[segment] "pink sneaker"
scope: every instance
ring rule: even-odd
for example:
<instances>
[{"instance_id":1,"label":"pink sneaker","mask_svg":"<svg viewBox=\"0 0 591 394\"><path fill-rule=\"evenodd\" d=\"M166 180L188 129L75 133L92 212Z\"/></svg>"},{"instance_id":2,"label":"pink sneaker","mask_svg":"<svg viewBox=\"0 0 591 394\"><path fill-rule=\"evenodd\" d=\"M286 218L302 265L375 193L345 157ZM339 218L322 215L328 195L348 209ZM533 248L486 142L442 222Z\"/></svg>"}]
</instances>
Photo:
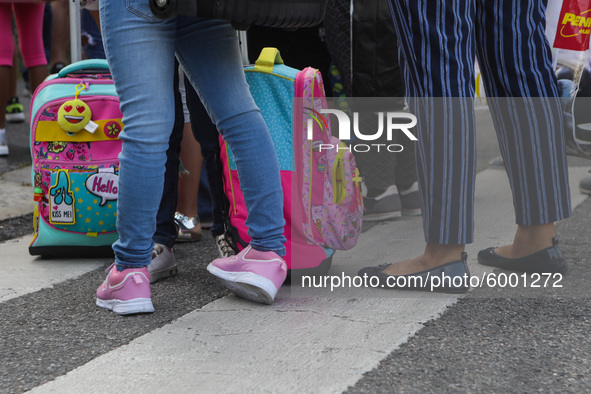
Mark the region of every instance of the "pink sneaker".
<instances>
[{"instance_id":1,"label":"pink sneaker","mask_svg":"<svg viewBox=\"0 0 591 394\"><path fill-rule=\"evenodd\" d=\"M96 294L97 296L96 305L100 307L108 309L120 315L142 313L150 313L155 311L151 300L150 279L150 275L146 267L139 269L128 268L120 272L116 270L115 263L105 270L108 274L106 279L97 290Z\"/></svg>"},{"instance_id":2,"label":"pink sneaker","mask_svg":"<svg viewBox=\"0 0 591 394\"><path fill-rule=\"evenodd\" d=\"M207 270L219 279L222 284L238 296L255 302L267 304L272 304L276 295L278 290L286 279L287 272L287 268L284 260L275 253L270 251L260 251L252 249L250 245L236 255L217 259L208 265Z\"/></svg>"}]
</instances>

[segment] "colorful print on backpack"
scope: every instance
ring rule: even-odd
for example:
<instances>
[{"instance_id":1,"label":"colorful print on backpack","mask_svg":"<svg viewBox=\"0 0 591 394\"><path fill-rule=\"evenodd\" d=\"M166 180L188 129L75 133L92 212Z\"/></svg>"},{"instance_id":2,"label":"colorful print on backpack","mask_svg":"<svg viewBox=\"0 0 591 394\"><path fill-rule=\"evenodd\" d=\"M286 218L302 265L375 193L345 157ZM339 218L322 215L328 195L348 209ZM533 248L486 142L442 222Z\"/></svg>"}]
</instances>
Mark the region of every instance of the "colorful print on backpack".
<instances>
[{"instance_id":1,"label":"colorful print on backpack","mask_svg":"<svg viewBox=\"0 0 591 394\"><path fill-rule=\"evenodd\" d=\"M118 237L116 227L119 163L118 155L121 150L121 142L118 137L123 127L119 103L106 61L102 60L87 60L70 65L41 84L33 96L31 116L31 152L33 160L32 175L35 202L34 225L35 234L29 248L31 255L65 255L83 252L112 254L111 245Z\"/></svg>"},{"instance_id":2,"label":"colorful print on backpack","mask_svg":"<svg viewBox=\"0 0 591 394\"><path fill-rule=\"evenodd\" d=\"M362 228L363 207L361 187L362 181L353 156L345 143L331 135L330 119L318 111L327 107L322 78L318 71L307 67L296 78L296 91L302 86L302 97L298 102L302 116L295 126L296 139L301 142L301 152L296 146L296 155L301 156L303 172L303 183L301 198L304 203L304 210L307 220L304 221L304 229L309 239L316 243L333 249L346 250L353 248L356 244ZM329 145L338 149L321 149ZM309 128L313 128L311 140L309 136Z\"/></svg>"},{"instance_id":3,"label":"colorful print on backpack","mask_svg":"<svg viewBox=\"0 0 591 394\"><path fill-rule=\"evenodd\" d=\"M362 201L359 188L361 179L358 174L353 156L346 149L333 153L312 151L314 144L305 140L307 112L302 104L306 100L306 107L326 105L320 72L311 68L299 71L284 65L276 48L265 48L254 66L245 68L247 81L254 99L269 129L279 161L284 198L284 215L286 222L285 230L287 255L283 258L291 270L311 269L318 273L328 269L336 249L351 249L356 243L362 227ZM221 159L223 165L224 191L230 203L229 212L229 232L239 250L250 242L245 223L247 213L231 151L226 145L224 140L220 137ZM315 129L314 135L324 133L318 141L339 141L330 135L330 127L323 129Z\"/></svg>"}]
</instances>

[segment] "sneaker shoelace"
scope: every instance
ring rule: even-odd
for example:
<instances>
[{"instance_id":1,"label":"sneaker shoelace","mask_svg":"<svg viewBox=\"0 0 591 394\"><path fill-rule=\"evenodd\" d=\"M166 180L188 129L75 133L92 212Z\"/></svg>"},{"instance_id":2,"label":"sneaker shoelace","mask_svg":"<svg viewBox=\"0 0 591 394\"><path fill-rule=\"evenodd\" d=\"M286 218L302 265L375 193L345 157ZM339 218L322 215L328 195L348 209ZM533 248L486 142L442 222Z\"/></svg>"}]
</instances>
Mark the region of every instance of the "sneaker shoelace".
<instances>
[{"instance_id":1,"label":"sneaker shoelace","mask_svg":"<svg viewBox=\"0 0 591 394\"><path fill-rule=\"evenodd\" d=\"M224 235L223 234L216 237L216 239L217 243L224 257L228 257L229 256L234 255L234 251L229 244L226 239Z\"/></svg>"}]
</instances>

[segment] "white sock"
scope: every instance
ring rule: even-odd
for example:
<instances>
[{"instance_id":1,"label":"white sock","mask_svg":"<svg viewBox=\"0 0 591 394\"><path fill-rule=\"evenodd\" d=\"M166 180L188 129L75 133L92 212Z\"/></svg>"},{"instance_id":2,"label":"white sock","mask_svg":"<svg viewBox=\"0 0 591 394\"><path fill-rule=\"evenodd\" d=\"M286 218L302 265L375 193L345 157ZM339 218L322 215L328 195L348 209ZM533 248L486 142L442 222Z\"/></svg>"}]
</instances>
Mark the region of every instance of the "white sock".
<instances>
[{"instance_id":1,"label":"white sock","mask_svg":"<svg viewBox=\"0 0 591 394\"><path fill-rule=\"evenodd\" d=\"M411 187L405 190L402 190L398 193L400 193L400 195L404 196L413 192L418 192L419 190L418 186L418 182L414 182Z\"/></svg>"},{"instance_id":2,"label":"white sock","mask_svg":"<svg viewBox=\"0 0 591 394\"><path fill-rule=\"evenodd\" d=\"M9 149L6 140L5 129L0 129L0 156L4 156L8 155L9 151Z\"/></svg>"}]
</instances>

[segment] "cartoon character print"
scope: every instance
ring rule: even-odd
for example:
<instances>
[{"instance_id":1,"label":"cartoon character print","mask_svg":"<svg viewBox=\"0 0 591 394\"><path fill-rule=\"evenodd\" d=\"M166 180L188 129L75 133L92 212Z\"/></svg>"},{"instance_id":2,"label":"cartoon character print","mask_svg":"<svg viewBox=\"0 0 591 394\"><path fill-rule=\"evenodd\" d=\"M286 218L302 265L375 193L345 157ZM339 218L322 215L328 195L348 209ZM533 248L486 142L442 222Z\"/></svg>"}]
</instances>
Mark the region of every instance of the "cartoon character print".
<instances>
[{"instance_id":1,"label":"cartoon character print","mask_svg":"<svg viewBox=\"0 0 591 394\"><path fill-rule=\"evenodd\" d=\"M43 167L35 173L35 185L43 190L44 194L42 198L41 202L39 206L39 214L43 217L47 219L49 218L49 202L47 196L47 192L49 188L51 174L47 167Z\"/></svg>"},{"instance_id":2,"label":"cartoon character print","mask_svg":"<svg viewBox=\"0 0 591 394\"><path fill-rule=\"evenodd\" d=\"M35 171L35 175L34 180L35 186L33 187L42 187L42 175L41 171Z\"/></svg>"},{"instance_id":3,"label":"cartoon character print","mask_svg":"<svg viewBox=\"0 0 591 394\"><path fill-rule=\"evenodd\" d=\"M61 153L65 150L68 143L63 141L52 141L54 142L49 142L47 146L48 152L55 154Z\"/></svg>"},{"instance_id":4,"label":"cartoon character print","mask_svg":"<svg viewBox=\"0 0 591 394\"><path fill-rule=\"evenodd\" d=\"M352 226L350 231L355 232L359 227L360 229L360 217L358 216L356 211L351 212L351 208L347 214L348 221L351 225ZM349 204L353 207L353 209L355 204Z\"/></svg>"},{"instance_id":5,"label":"cartoon character print","mask_svg":"<svg viewBox=\"0 0 591 394\"><path fill-rule=\"evenodd\" d=\"M56 119L56 117L57 109L55 108L54 108L49 107L45 108L40 116L39 120L42 121L51 121Z\"/></svg>"},{"instance_id":6,"label":"cartoon character print","mask_svg":"<svg viewBox=\"0 0 591 394\"><path fill-rule=\"evenodd\" d=\"M327 156L325 152L324 153L320 153L317 155L316 164L316 168L318 175L322 176L325 172L327 163Z\"/></svg>"},{"instance_id":7,"label":"cartoon character print","mask_svg":"<svg viewBox=\"0 0 591 394\"><path fill-rule=\"evenodd\" d=\"M50 223L55 224L73 224L76 222L75 207L75 199L74 194L71 189L71 181L67 170L58 170L56 174L56 179L54 184L49 189L49 195L51 206Z\"/></svg>"},{"instance_id":8,"label":"cartoon character print","mask_svg":"<svg viewBox=\"0 0 591 394\"><path fill-rule=\"evenodd\" d=\"M335 204L333 199L334 195L334 188L331 169L335 164L336 156L336 152L332 151L327 151L326 156L326 171L322 178L324 187L323 210L317 210L316 216L323 214L322 220L324 225L323 231L321 235L325 242L325 246L336 249L347 250L354 246L361 231L362 223L362 207L359 196L357 182L356 184L355 177L360 179L355 171L356 166L352 156L346 151L343 162L344 168L345 196L343 201L339 204Z\"/></svg>"},{"instance_id":9,"label":"cartoon character print","mask_svg":"<svg viewBox=\"0 0 591 394\"><path fill-rule=\"evenodd\" d=\"M40 146L38 152L37 150L36 158L39 159L46 159L48 158L48 154L49 152L43 150L43 146ZM37 146L37 143L36 144Z\"/></svg>"},{"instance_id":10,"label":"cartoon character print","mask_svg":"<svg viewBox=\"0 0 591 394\"><path fill-rule=\"evenodd\" d=\"M354 212L349 212L347 215L347 219L350 224L348 227L348 234L350 238L356 238L360 233L362 229L362 215L360 211L356 211ZM354 206L357 204L352 204L350 205Z\"/></svg>"},{"instance_id":11,"label":"cartoon character print","mask_svg":"<svg viewBox=\"0 0 591 394\"><path fill-rule=\"evenodd\" d=\"M315 226L318 232L321 233L322 231L322 221L319 219L315 219Z\"/></svg>"},{"instance_id":12,"label":"cartoon character print","mask_svg":"<svg viewBox=\"0 0 591 394\"><path fill-rule=\"evenodd\" d=\"M47 222L49 217L49 202L47 198L47 192L50 188L51 174L62 168L61 166L56 165L52 165L52 163L44 163L35 173L35 187L40 187L45 192L39 207L39 213ZM75 165L71 166L71 170L78 170L86 172L94 172L103 167L102 165L94 166ZM118 166L114 165L111 165L115 174L118 174Z\"/></svg>"},{"instance_id":13,"label":"cartoon character print","mask_svg":"<svg viewBox=\"0 0 591 394\"><path fill-rule=\"evenodd\" d=\"M338 146L341 142L331 135L330 124L324 131L315 126L313 142L307 139L307 125L302 125L303 163L303 189L301 193L305 212L309 219L304 229L309 242L321 245L333 249L347 250L353 247L356 243L362 228L362 204L359 189L359 184L361 179L356 171L355 161L350 152L345 151L339 155L337 150L320 150L320 144L324 143ZM314 76L311 72L306 74L304 81L304 108L314 108L315 112L327 107L326 100L321 97L323 92L320 75ZM333 168L336 163L337 155L343 158L343 169L341 182L344 187L344 200L337 205L334 201L335 186L333 180ZM313 91L316 97L311 97Z\"/></svg>"},{"instance_id":14,"label":"cartoon character print","mask_svg":"<svg viewBox=\"0 0 591 394\"><path fill-rule=\"evenodd\" d=\"M74 146L75 150L75 155L77 155L77 160L81 161L85 161L90 160L88 153L89 153L90 149L90 145L89 141L84 143L73 143L72 145Z\"/></svg>"},{"instance_id":15,"label":"cartoon character print","mask_svg":"<svg viewBox=\"0 0 591 394\"><path fill-rule=\"evenodd\" d=\"M312 205L311 210L311 217L314 224L315 228L320 236L322 236L323 231L323 227L324 207L319 205ZM313 238L318 238L317 236Z\"/></svg>"},{"instance_id":16,"label":"cartoon character print","mask_svg":"<svg viewBox=\"0 0 591 394\"><path fill-rule=\"evenodd\" d=\"M62 142L56 141L58 142L47 142L35 143L34 147L36 158L42 160L76 161L74 160L85 161L90 160L90 147L89 143Z\"/></svg>"},{"instance_id":17,"label":"cartoon character print","mask_svg":"<svg viewBox=\"0 0 591 394\"><path fill-rule=\"evenodd\" d=\"M58 141L54 141L47 144L48 155L47 160L68 160L67 154L68 142Z\"/></svg>"}]
</instances>

